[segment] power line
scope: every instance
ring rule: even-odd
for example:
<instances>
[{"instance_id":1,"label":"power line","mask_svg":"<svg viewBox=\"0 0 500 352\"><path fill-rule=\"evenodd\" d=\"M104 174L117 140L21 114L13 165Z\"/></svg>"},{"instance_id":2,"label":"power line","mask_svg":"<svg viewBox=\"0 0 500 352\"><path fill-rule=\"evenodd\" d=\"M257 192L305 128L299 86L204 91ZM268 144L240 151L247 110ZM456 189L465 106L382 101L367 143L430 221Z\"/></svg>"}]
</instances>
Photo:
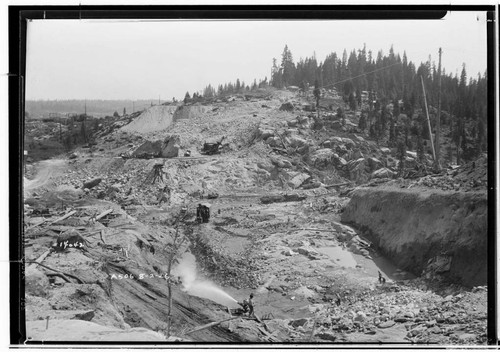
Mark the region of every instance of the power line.
<instances>
[{"instance_id":1,"label":"power line","mask_svg":"<svg viewBox=\"0 0 500 352\"><path fill-rule=\"evenodd\" d=\"M369 72L364 73L360 75L339 81L332 84L327 85L320 87L323 88L336 85L340 83L341 83L357 78L373 73L396 65L403 64L399 62L395 63Z\"/></svg>"}]
</instances>

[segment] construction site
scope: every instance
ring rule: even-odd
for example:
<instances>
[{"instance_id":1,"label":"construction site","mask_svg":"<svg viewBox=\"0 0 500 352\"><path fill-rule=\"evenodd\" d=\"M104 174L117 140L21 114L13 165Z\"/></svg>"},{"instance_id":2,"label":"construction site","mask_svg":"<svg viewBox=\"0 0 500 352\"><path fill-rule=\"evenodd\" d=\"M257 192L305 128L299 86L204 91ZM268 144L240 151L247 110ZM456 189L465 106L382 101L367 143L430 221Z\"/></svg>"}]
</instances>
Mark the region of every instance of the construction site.
<instances>
[{"instance_id":1,"label":"construction site","mask_svg":"<svg viewBox=\"0 0 500 352\"><path fill-rule=\"evenodd\" d=\"M353 111L335 89L323 89L319 100L309 91L268 87L193 103L176 102L152 106L135 113L95 121L92 139L56 144L73 131L82 131L81 125L27 120L26 137L30 144L24 167L24 227L26 332L29 341L102 341L174 343L322 343L326 344L383 343L457 345L487 344L488 165L485 151L473 161L455 165L434 163L430 142L423 161L414 150L405 151L402 162L397 149L375 140L359 129L360 111ZM368 94L363 94L362 107L368 108ZM445 130L441 143L450 143Z\"/></svg>"}]
</instances>

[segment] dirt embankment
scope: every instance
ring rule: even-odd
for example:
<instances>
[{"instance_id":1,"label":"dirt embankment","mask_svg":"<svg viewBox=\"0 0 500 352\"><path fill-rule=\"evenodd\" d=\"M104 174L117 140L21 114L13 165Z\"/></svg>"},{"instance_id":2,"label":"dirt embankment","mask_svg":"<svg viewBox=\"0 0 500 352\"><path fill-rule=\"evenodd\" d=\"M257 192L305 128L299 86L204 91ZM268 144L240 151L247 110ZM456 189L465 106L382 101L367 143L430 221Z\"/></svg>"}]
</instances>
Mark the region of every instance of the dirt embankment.
<instances>
[{"instance_id":1,"label":"dirt embankment","mask_svg":"<svg viewBox=\"0 0 500 352\"><path fill-rule=\"evenodd\" d=\"M487 283L487 198L485 192L469 192L465 193L423 190L419 189L403 190L386 187L373 189L360 188L355 191L342 216L342 221L353 224L366 231L367 236L375 245L398 265L417 275L423 275L429 278L441 278L467 286L481 285Z\"/></svg>"},{"instance_id":2,"label":"dirt embankment","mask_svg":"<svg viewBox=\"0 0 500 352\"><path fill-rule=\"evenodd\" d=\"M155 106L148 109L137 118L135 119L126 126L122 127L122 131L131 133L135 133L144 134L164 130L169 127L172 123L174 114L177 109L177 106Z\"/></svg>"}]
</instances>

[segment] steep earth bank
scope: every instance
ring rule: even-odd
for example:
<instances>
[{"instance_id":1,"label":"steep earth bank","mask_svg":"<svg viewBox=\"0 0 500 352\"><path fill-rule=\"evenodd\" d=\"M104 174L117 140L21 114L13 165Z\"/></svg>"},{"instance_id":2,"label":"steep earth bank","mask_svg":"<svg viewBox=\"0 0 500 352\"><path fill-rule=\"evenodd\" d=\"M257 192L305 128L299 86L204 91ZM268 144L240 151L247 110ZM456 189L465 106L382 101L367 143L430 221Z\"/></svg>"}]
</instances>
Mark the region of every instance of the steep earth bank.
<instances>
[{"instance_id":1,"label":"steep earth bank","mask_svg":"<svg viewBox=\"0 0 500 352\"><path fill-rule=\"evenodd\" d=\"M352 224L365 231L367 236L379 249L399 266L417 275L423 275L427 278L438 277L467 286L473 286L485 284L487 280L487 199L486 192L450 192L421 189L398 189L391 187L379 187L377 188L358 188L353 192L351 200L342 215L342 221Z\"/></svg>"}]
</instances>

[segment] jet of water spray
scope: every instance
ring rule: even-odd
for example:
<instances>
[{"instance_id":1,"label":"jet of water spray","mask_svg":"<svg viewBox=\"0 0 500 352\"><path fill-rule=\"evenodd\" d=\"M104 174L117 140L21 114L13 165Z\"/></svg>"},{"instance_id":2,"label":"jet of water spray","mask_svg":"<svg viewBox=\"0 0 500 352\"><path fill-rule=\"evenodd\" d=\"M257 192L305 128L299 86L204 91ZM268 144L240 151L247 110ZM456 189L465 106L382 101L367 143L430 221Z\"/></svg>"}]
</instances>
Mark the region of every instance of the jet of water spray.
<instances>
[{"instance_id":1,"label":"jet of water spray","mask_svg":"<svg viewBox=\"0 0 500 352\"><path fill-rule=\"evenodd\" d=\"M213 283L207 280L201 280L197 278L196 263L195 257L190 253L185 253L181 258L178 265L173 270L173 274L180 277L183 285L183 290L191 295L209 299L220 304L230 306L236 306L237 300L232 297L227 293Z\"/></svg>"}]
</instances>

